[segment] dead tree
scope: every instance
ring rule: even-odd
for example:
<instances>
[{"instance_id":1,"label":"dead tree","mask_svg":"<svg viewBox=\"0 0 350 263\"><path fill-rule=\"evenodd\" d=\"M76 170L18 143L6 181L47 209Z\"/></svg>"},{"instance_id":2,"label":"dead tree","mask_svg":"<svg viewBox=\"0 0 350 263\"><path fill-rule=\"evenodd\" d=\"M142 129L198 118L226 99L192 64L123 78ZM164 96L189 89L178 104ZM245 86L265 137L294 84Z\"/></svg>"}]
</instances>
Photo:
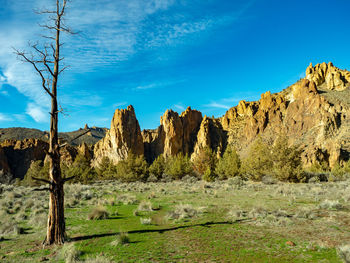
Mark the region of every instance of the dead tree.
<instances>
[{"instance_id":1,"label":"dead tree","mask_svg":"<svg viewBox=\"0 0 350 263\"><path fill-rule=\"evenodd\" d=\"M64 23L63 19L65 15L68 0L56 0L56 6L54 10L44 10L36 13L49 15L48 24L40 25L43 29L48 30L49 35L42 36L49 41L49 44L40 45L38 44L30 44L32 51L28 53L24 51L15 50L15 52L20 59L31 64L41 78L42 83L42 87L49 96L51 100L50 125L49 148L48 154L50 166L49 175L49 180L33 178L35 180L39 180L48 184L48 188L42 190L49 190L50 197L49 200L49 208L46 238L43 243L44 245L61 244L66 240L64 206L64 183L72 178L63 178L61 173L60 162L60 147L58 137L58 114L63 110L58 108L57 91L58 82L60 74L67 68L65 67L60 68L61 62L64 58L60 55L60 49L62 45L60 41L60 33L74 34Z\"/></svg>"}]
</instances>

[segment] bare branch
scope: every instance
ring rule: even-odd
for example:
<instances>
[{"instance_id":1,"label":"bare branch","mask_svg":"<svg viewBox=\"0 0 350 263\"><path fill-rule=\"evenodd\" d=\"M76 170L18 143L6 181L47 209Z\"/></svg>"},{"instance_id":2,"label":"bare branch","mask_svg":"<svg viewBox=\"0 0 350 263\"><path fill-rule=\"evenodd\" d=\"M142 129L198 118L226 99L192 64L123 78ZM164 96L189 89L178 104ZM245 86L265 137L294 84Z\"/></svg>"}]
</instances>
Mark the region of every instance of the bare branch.
<instances>
[{"instance_id":1,"label":"bare branch","mask_svg":"<svg viewBox=\"0 0 350 263\"><path fill-rule=\"evenodd\" d=\"M41 55L43 59L43 60L40 62L44 64L48 71L53 77L54 75L54 74L51 69L49 65L47 64L49 63L53 63L52 61L48 61L46 60L47 56L47 49L45 46L45 52L42 51L37 48L37 45L33 45L32 47L40 54L41 54Z\"/></svg>"},{"instance_id":2,"label":"bare branch","mask_svg":"<svg viewBox=\"0 0 350 263\"><path fill-rule=\"evenodd\" d=\"M83 133L72 139L70 142L72 142L77 139L91 131L90 127L89 129L88 129Z\"/></svg>"},{"instance_id":3,"label":"bare branch","mask_svg":"<svg viewBox=\"0 0 350 263\"><path fill-rule=\"evenodd\" d=\"M70 67L68 66L64 66L59 72L58 74L62 74L61 73L68 68Z\"/></svg>"},{"instance_id":4,"label":"bare branch","mask_svg":"<svg viewBox=\"0 0 350 263\"><path fill-rule=\"evenodd\" d=\"M47 93L52 97L53 97L53 95L50 91L46 86L46 80L43 75L43 70L40 70L37 66L33 59L29 59L24 52L20 52L20 51L14 48L15 54L23 59L24 61L29 63L33 65L34 68L40 76L42 80L42 86Z\"/></svg>"},{"instance_id":5,"label":"bare branch","mask_svg":"<svg viewBox=\"0 0 350 263\"><path fill-rule=\"evenodd\" d=\"M33 10L34 13L39 15L44 14L54 14L57 12L55 11L44 9L42 10L36 9Z\"/></svg>"},{"instance_id":6,"label":"bare branch","mask_svg":"<svg viewBox=\"0 0 350 263\"><path fill-rule=\"evenodd\" d=\"M65 143L64 143L58 146L61 148L62 148L68 144L67 142Z\"/></svg>"},{"instance_id":7,"label":"bare branch","mask_svg":"<svg viewBox=\"0 0 350 263\"><path fill-rule=\"evenodd\" d=\"M41 35L42 38L51 39L51 40L55 40L55 38L50 36Z\"/></svg>"},{"instance_id":8,"label":"bare branch","mask_svg":"<svg viewBox=\"0 0 350 263\"><path fill-rule=\"evenodd\" d=\"M61 11L59 14L59 17L62 17L64 14L67 2L67 0L63 0L63 3Z\"/></svg>"},{"instance_id":9,"label":"bare branch","mask_svg":"<svg viewBox=\"0 0 350 263\"><path fill-rule=\"evenodd\" d=\"M64 178L63 181L64 183L75 178L77 176L70 176L72 177Z\"/></svg>"},{"instance_id":10,"label":"bare branch","mask_svg":"<svg viewBox=\"0 0 350 263\"><path fill-rule=\"evenodd\" d=\"M31 178L36 181L44 182L45 183L52 184L49 180L35 177L32 176Z\"/></svg>"}]
</instances>

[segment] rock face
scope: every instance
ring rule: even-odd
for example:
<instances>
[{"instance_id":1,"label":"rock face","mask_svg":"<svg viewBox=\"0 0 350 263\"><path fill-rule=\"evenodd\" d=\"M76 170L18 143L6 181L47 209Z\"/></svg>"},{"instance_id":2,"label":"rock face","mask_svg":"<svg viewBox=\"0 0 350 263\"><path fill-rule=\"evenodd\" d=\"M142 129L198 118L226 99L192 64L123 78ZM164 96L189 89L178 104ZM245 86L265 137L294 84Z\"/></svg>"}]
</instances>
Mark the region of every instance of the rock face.
<instances>
[{"instance_id":1,"label":"rock face","mask_svg":"<svg viewBox=\"0 0 350 263\"><path fill-rule=\"evenodd\" d=\"M348 141L349 137L350 125L349 117L350 111L349 102L346 98L350 95L347 78L349 72L337 69L331 63L327 64L323 63L314 67L310 66L306 71L306 78L299 81L282 92L275 94L268 92L262 95L260 101L247 103L243 101L236 107L231 108L221 119L222 126L228 133L228 142L234 144L242 153L257 135L260 135L272 143L278 134L284 134L288 136L290 144L299 145L303 151L302 156L303 162L307 166L317 162L327 162L331 167L335 164L349 159L350 146Z\"/></svg>"},{"instance_id":2,"label":"rock face","mask_svg":"<svg viewBox=\"0 0 350 263\"><path fill-rule=\"evenodd\" d=\"M15 178L23 179L26 173L29 168L32 161L40 160L44 160L46 155L46 151L48 150L48 144L45 142L38 139L26 139L21 141L13 140L7 140L3 142L0 146L3 152L2 158L2 163L7 161L10 172ZM4 155L7 159L3 159Z\"/></svg>"},{"instance_id":3,"label":"rock face","mask_svg":"<svg viewBox=\"0 0 350 263\"><path fill-rule=\"evenodd\" d=\"M94 152L94 165L96 166L99 164L103 157L108 157L114 164L126 158L129 151L135 154L140 155L144 154L144 147L140 127L135 114L134 109L131 105L126 108L121 110L117 109L115 112L111 123L111 127L104 138L95 145Z\"/></svg>"},{"instance_id":4,"label":"rock face","mask_svg":"<svg viewBox=\"0 0 350 263\"><path fill-rule=\"evenodd\" d=\"M145 153L146 159L150 162L154 160L158 155L163 154L166 158L180 153L187 154L193 154L195 144L197 140L197 136L202 120L202 113L189 107L180 115L172 110L167 110L161 118L159 127L155 130L144 130L142 133L143 139L145 143Z\"/></svg>"},{"instance_id":5,"label":"rock face","mask_svg":"<svg viewBox=\"0 0 350 263\"><path fill-rule=\"evenodd\" d=\"M318 86L324 85L327 89L332 90L342 91L349 87L350 87L350 72L345 70L341 70L334 66L331 62L327 64L325 62L321 64L317 64L314 68L311 63L306 71L306 79L314 82Z\"/></svg>"},{"instance_id":6,"label":"rock face","mask_svg":"<svg viewBox=\"0 0 350 263\"><path fill-rule=\"evenodd\" d=\"M221 124L219 120L215 119L209 118L205 116L202 121L197 135L197 139L194 151L191 156L191 159L194 159L201 151L207 147L211 148L215 152L219 155L221 155L225 149L227 141L227 133L223 129Z\"/></svg>"}]
</instances>

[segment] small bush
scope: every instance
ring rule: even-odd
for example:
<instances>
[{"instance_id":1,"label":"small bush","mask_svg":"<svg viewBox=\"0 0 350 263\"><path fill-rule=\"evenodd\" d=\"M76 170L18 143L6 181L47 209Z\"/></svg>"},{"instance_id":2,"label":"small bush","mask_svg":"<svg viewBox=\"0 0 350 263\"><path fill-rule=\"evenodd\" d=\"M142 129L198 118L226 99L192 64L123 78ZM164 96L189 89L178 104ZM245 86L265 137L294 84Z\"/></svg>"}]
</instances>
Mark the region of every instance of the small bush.
<instances>
[{"instance_id":1,"label":"small bush","mask_svg":"<svg viewBox=\"0 0 350 263\"><path fill-rule=\"evenodd\" d=\"M270 173L271 173L271 168L273 165L271 154L271 151L266 143L262 139L260 136L251 144L247 157L242 161L242 170L247 177L255 181L261 181L262 177Z\"/></svg>"},{"instance_id":2,"label":"small bush","mask_svg":"<svg viewBox=\"0 0 350 263\"><path fill-rule=\"evenodd\" d=\"M137 209L137 211L144 212L148 212L153 211L152 204L151 202L147 201L142 201L139 205Z\"/></svg>"},{"instance_id":3,"label":"small bush","mask_svg":"<svg viewBox=\"0 0 350 263\"><path fill-rule=\"evenodd\" d=\"M186 154L185 157L182 153L178 154L179 155L169 157L167 160L166 169L165 168L165 173L169 175L174 179L180 179L186 175L192 175L193 173L193 169L192 164L188 156Z\"/></svg>"},{"instance_id":4,"label":"small bush","mask_svg":"<svg viewBox=\"0 0 350 263\"><path fill-rule=\"evenodd\" d=\"M72 263L79 262L79 258L81 255L82 254L81 251L77 250L74 245L73 243L65 243L62 247L58 255L59 257L59 259L61 259L65 260L66 263Z\"/></svg>"},{"instance_id":5,"label":"small bush","mask_svg":"<svg viewBox=\"0 0 350 263\"><path fill-rule=\"evenodd\" d=\"M115 240L110 244L113 246L124 245L130 243L130 240L127 232L120 232L117 236Z\"/></svg>"},{"instance_id":6,"label":"small bush","mask_svg":"<svg viewBox=\"0 0 350 263\"><path fill-rule=\"evenodd\" d=\"M123 181L124 182L128 182L143 181L147 179L148 171L148 165L143 156L138 156L131 153L129 153L127 159L121 161L116 165L117 175L117 179L119 179Z\"/></svg>"},{"instance_id":7,"label":"small bush","mask_svg":"<svg viewBox=\"0 0 350 263\"><path fill-rule=\"evenodd\" d=\"M215 181L215 180L217 177L213 170L208 166L202 177L203 180L208 182L212 182Z\"/></svg>"},{"instance_id":8,"label":"small bush","mask_svg":"<svg viewBox=\"0 0 350 263\"><path fill-rule=\"evenodd\" d=\"M107 219L109 217L109 213L107 212L106 208L102 207L96 207L98 208L94 208L92 212L88 215L88 220L96 220Z\"/></svg>"},{"instance_id":9,"label":"small bush","mask_svg":"<svg viewBox=\"0 0 350 263\"><path fill-rule=\"evenodd\" d=\"M178 204L180 205L176 205L174 210L169 212L167 216L168 219L174 219L179 220L192 218L198 215L201 211L200 209L197 209L192 206L193 205L187 204Z\"/></svg>"},{"instance_id":10,"label":"small bush","mask_svg":"<svg viewBox=\"0 0 350 263\"><path fill-rule=\"evenodd\" d=\"M301 155L301 151L296 148L298 147L292 146L288 146L288 140L286 136L278 137L273 146L271 155L273 163L273 167L272 170L274 177L281 181L296 182L300 182L304 176L302 172Z\"/></svg>"},{"instance_id":11,"label":"small bush","mask_svg":"<svg viewBox=\"0 0 350 263\"><path fill-rule=\"evenodd\" d=\"M152 174L155 178L160 179L162 176L165 170L166 166L165 159L163 155L162 154L158 156L149 168L149 172L151 176Z\"/></svg>"},{"instance_id":12,"label":"small bush","mask_svg":"<svg viewBox=\"0 0 350 263\"><path fill-rule=\"evenodd\" d=\"M78 154L75 159L72 165L68 167L62 166L62 172L65 177L70 177L74 176L76 177L72 180L68 182L72 183L76 182L83 183L89 183L95 179L96 177L96 171L91 167L90 162L86 157L80 154Z\"/></svg>"},{"instance_id":13,"label":"small bush","mask_svg":"<svg viewBox=\"0 0 350 263\"><path fill-rule=\"evenodd\" d=\"M140 223L143 225L151 225L152 219L150 218L140 218Z\"/></svg>"},{"instance_id":14,"label":"small bush","mask_svg":"<svg viewBox=\"0 0 350 263\"><path fill-rule=\"evenodd\" d=\"M325 200L319 204L319 208L321 209L334 210L340 210L344 208L344 206L336 200Z\"/></svg>"},{"instance_id":15,"label":"small bush","mask_svg":"<svg viewBox=\"0 0 350 263\"><path fill-rule=\"evenodd\" d=\"M117 175L117 170L115 165L111 162L109 158L105 156L105 158L104 156L96 169L96 172L99 178L102 179L108 179L115 178Z\"/></svg>"},{"instance_id":16,"label":"small bush","mask_svg":"<svg viewBox=\"0 0 350 263\"><path fill-rule=\"evenodd\" d=\"M204 175L209 169L213 175L216 165L217 160L216 155L209 147L202 148L193 160L193 167L194 171L201 175Z\"/></svg>"},{"instance_id":17,"label":"small bush","mask_svg":"<svg viewBox=\"0 0 350 263\"><path fill-rule=\"evenodd\" d=\"M219 179L225 179L238 176L240 175L241 161L238 154L233 146L228 146L222 157L218 161L215 172L219 177Z\"/></svg>"}]
</instances>

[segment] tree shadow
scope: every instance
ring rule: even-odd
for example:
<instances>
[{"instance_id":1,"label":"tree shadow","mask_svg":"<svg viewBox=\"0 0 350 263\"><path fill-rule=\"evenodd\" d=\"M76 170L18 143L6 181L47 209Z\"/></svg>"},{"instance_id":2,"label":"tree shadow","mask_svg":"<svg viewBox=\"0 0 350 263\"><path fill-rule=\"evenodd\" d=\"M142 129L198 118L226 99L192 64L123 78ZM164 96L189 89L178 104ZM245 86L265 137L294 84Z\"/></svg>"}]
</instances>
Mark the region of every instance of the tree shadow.
<instances>
[{"instance_id":1,"label":"tree shadow","mask_svg":"<svg viewBox=\"0 0 350 263\"><path fill-rule=\"evenodd\" d=\"M233 222L229 221L214 222L212 221L207 222L198 224L188 225L179 226L161 229L151 229L135 230L129 231L126 233L131 234L150 233L154 233L156 232L162 234L162 233L176 230L189 228L198 227L205 227L210 228L211 226L220 225L232 225L237 224L241 222L247 222L252 220L250 219L241 219ZM105 233L90 235L82 236L78 236L70 238L70 241L74 242L78 241L89 240L89 239L105 237L112 236L119 234L119 232L114 232L116 233Z\"/></svg>"}]
</instances>

